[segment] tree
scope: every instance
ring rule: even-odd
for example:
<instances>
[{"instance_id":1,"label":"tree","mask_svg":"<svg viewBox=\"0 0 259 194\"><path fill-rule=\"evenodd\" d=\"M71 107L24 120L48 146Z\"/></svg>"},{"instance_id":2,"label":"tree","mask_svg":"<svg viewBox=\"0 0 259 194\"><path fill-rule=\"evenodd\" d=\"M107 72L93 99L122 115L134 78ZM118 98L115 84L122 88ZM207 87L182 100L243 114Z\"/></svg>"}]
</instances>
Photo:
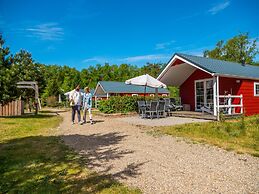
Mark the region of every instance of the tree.
<instances>
[{"instance_id":1,"label":"tree","mask_svg":"<svg viewBox=\"0 0 259 194\"><path fill-rule=\"evenodd\" d=\"M15 54L13 58L13 62L11 66L12 86L13 86L12 90L13 92L12 96L16 97L22 96L23 98L27 98L34 97L35 95L35 91L31 89L18 89L17 91L16 84L17 82L22 81L37 81L40 91L42 92L45 83L44 74L45 69L43 65L38 63L35 63L32 57L31 53L28 53L30 52L24 50L20 50L19 52Z\"/></svg>"},{"instance_id":2,"label":"tree","mask_svg":"<svg viewBox=\"0 0 259 194\"><path fill-rule=\"evenodd\" d=\"M208 50L204 51L204 56L206 57L223 60L235 62L245 64L249 64L253 65L255 56L259 53L257 47L257 39L253 39L249 37L248 33L244 33L233 37L233 38L229 39L225 44L222 40L217 43L215 48L211 50Z\"/></svg>"},{"instance_id":3,"label":"tree","mask_svg":"<svg viewBox=\"0 0 259 194\"><path fill-rule=\"evenodd\" d=\"M45 89L45 93L44 91L46 97L53 96L58 96L60 93L60 87L59 87L57 78L52 78L54 79L49 79L49 80Z\"/></svg>"},{"instance_id":4,"label":"tree","mask_svg":"<svg viewBox=\"0 0 259 194\"><path fill-rule=\"evenodd\" d=\"M12 82L10 72L12 59L12 55L10 55L10 51L9 47L4 47L4 44L5 42L1 34L0 35L0 75L0 103L2 103L2 104L11 100L12 96L12 90L10 90L10 86L12 85L11 80Z\"/></svg>"},{"instance_id":5,"label":"tree","mask_svg":"<svg viewBox=\"0 0 259 194\"><path fill-rule=\"evenodd\" d=\"M140 68L140 73L143 74L148 74L156 78L159 74L161 72L162 68L165 65L162 63L147 63L146 65Z\"/></svg>"}]
</instances>

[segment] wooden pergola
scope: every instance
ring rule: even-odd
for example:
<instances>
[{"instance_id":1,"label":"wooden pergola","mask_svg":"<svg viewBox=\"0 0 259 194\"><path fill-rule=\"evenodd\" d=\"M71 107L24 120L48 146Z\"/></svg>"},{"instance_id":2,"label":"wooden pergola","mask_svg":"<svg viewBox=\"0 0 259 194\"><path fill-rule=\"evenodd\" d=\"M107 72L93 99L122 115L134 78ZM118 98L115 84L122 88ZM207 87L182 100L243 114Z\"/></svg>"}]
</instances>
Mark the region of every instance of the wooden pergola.
<instances>
[{"instance_id":1,"label":"wooden pergola","mask_svg":"<svg viewBox=\"0 0 259 194\"><path fill-rule=\"evenodd\" d=\"M35 81L20 81L22 82L17 82L17 88L21 88L32 89L35 91L35 105L36 109L35 114L38 114L38 110L39 108L41 109L40 101L39 100L39 96L38 83Z\"/></svg>"}]
</instances>

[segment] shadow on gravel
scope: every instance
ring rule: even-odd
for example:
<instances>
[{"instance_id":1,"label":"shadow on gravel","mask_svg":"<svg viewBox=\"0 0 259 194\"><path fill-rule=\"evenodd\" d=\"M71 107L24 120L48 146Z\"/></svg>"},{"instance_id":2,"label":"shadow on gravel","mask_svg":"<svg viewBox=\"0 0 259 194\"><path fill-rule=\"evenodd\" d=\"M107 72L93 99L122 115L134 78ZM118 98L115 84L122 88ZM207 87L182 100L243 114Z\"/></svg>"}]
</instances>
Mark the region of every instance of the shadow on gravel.
<instances>
[{"instance_id":1,"label":"shadow on gravel","mask_svg":"<svg viewBox=\"0 0 259 194\"><path fill-rule=\"evenodd\" d=\"M96 167L102 168L103 164L113 160L117 160L122 158L127 155L134 153L132 150L119 150L119 143L125 139L128 135L122 135L116 132L111 132L113 133L101 134L85 135L81 135L75 134L77 135L62 136L62 138L67 144L73 148L83 156L86 160L87 166L92 169ZM109 172L114 168L110 166L100 172L102 174L108 174L113 177L117 179L117 178L122 179L127 179L127 177L136 177L140 175L139 168L147 162L143 163L133 163L129 164L123 169L119 172L113 173Z\"/></svg>"},{"instance_id":2,"label":"shadow on gravel","mask_svg":"<svg viewBox=\"0 0 259 194\"><path fill-rule=\"evenodd\" d=\"M41 110L38 112L43 113L62 113L70 111L68 110L64 110L60 109L62 110Z\"/></svg>"},{"instance_id":3,"label":"shadow on gravel","mask_svg":"<svg viewBox=\"0 0 259 194\"><path fill-rule=\"evenodd\" d=\"M103 123L105 121L103 120L93 120L93 124L99 123ZM82 125L88 124L91 122L89 121L85 121L87 122Z\"/></svg>"}]
</instances>

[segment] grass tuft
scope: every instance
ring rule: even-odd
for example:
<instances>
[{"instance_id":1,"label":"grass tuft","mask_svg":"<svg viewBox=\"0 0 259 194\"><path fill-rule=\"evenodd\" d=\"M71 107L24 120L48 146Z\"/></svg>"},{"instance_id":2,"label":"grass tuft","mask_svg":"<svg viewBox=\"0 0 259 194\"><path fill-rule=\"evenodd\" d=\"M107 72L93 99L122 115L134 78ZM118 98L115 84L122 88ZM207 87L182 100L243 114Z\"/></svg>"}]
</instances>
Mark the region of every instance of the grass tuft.
<instances>
[{"instance_id":1,"label":"grass tuft","mask_svg":"<svg viewBox=\"0 0 259 194\"><path fill-rule=\"evenodd\" d=\"M206 143L218 146L227 150L233 150L239 153L246 153L250 154L254 156L259 156L259 121L258 116L254 116L246 117L242 117L237 119L231 120L225 120L221 122L192 123L188 124L165 127L161 127L157 130L162 133L178 137L183 137L191 139L195 142Z\"/></svg>"}]
</instances>

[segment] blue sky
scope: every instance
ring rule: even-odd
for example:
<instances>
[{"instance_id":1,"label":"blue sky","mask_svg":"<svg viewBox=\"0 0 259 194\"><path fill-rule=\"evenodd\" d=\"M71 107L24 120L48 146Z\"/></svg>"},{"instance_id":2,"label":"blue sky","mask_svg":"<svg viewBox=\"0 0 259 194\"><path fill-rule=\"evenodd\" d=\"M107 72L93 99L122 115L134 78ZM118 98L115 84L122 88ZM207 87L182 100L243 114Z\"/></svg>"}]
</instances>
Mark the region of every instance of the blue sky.
<instances>
[{"instance_id":1,"label":"blue sky","mask_svg":"<svg viewBox=\"0 0 259 194\"><path fill-rule=\"evenodd\" d=\"M112 64L130 63L140 66L150 62L167 62L174 52L180 52L197 55L202 55L203 50L212 48L218 40L226 40L241 32L249 32L252 38L259 38L259 0L217 0L213 1L205 0L190 1L184 0L179 1L167 0L90 0L56 1L46 0L42 1L38 0L17 1L11 0L0 0L0 30L6 40L6 45L10 46L12 52L18 52L21 48L31 52L35 61L47 64L67 65L81 69L95 64L108 62Z\"/></svg>"}]
</instances>

